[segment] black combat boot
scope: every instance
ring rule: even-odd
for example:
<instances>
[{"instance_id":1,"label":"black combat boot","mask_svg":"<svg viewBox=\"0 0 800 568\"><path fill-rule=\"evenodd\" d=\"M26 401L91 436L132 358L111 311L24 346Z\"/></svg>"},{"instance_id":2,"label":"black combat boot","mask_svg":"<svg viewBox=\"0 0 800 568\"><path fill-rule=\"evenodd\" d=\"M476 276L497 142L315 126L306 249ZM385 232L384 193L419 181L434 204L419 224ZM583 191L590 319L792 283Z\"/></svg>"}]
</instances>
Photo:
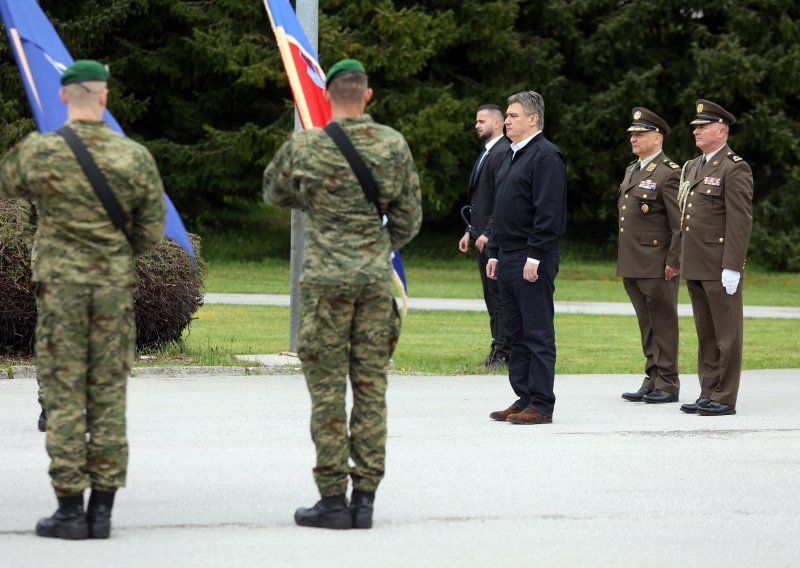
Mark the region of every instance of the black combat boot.
<instances>
[{"instance_id":1,"label":"black combat boot","mask_svg":"<svg viewBox=\"0 0 800 568\"><path fill-rule=\"evenodd\" d=\"M350 511L346 497L342 494L336 496L324 497L311 508L298 508L295 513L295 523L301 526L335 529L349 529L353 526Z\"/></svg>"},{"instance_id":2,"label":"black combat boot","mask_svg":"<svg viewBox=\"0 0 800 568\"><path fill-rule=\"evenodd\" d=\"M92 489L87 510L87 518L89 530L89 538L96 539L105 539L110 537L111 527L111 514L115 495L115 491L103 491Z\"/></svg>"},{"instance_id":3,"label":"black combat boot","mask_svg":"<svg viewBox=\"0 0 800 568\"><path fill-rule=\"evenodd\" d=\"M59 509L50 517L40 519L36 526L36 534L43 537L58 538L72 540L79 540L88 538L88 526L83 504L83 493L65 497L58 497Z\"/></svg>"},{"instance_id":4,"label":"black combat boot","mask_svg":"<svg viewBox=\"0 0 800 568\"><path fill-rule=\"evenodd\" d=\"M38 419L38 430L41 432L46 432L47 422L46 410L42 409L40 415Z\"/></svg>"},{"instance_id":5,"label":"black combat boot","mask_svg":"<svg viewBox=\"0 0 800 568\"><path fill-rule=\"evenodd\" d=\"M373 508L375 496L375 491L370 492L357 489L354 489L352 493L351 506L351 512L353 524L353 528L368 529L372 527Z\"/></svg>"}]
</instances>

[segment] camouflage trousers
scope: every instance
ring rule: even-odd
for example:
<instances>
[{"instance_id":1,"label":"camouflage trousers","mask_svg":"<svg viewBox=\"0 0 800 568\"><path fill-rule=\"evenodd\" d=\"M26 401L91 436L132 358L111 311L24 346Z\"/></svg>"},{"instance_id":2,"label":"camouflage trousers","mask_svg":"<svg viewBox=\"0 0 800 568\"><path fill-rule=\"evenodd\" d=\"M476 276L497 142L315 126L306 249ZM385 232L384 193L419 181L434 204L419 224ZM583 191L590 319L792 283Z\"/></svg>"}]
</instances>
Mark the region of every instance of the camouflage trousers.
<instances>
[{"instance_id":1,"label":"camouflage trousers","mask_svg":"<svg viewBox=\"0 0 800 568\"><path fill-rule=\"evenodd\" d=\"M387 420L386 395L388 362L399 338L400 319L388 280L365 285L342 284L335 287L303 284L301 288L301 319L298 340L298 351L312 401L311 433L316 449L317 458L314 476L321 495L330 496L347 493L348 476L352 478L354 488L366 491L375 491L384 475ZM353 406L348 427L346 408L346 394L348 373L353 394Z\"/></svg>"},{"instance_id":2,"label":"camouflage trousers","mask_svg":"<svg viewBox=\"0 0 800 568\"><path fill-rule=\"evenodd\" d=\"M46 411L46 405L45 398L44 389L41 378L37 372L36 378L37 382L37 396L39 405L42 411ZM37 283L34 290L35 290L37 309L37 314L40 312L38 296L39 298L39 289L40 285Z\"/></svg>"},{"instance_id":3,"label":"camouflage trousers","mask_svg":"<svg viewBox=\"0 0 800 568\"><path fill-rule=\"evenodd\" d=\"M133 289L129 287L96 286L44 283L39 290L39 312L36 335L36 358L37 374L45 390L48 413L46 447L51 460L49 472L57 496L75 495L88 487L112 492L125 484L128 456L125 415L127 379L130 373L134 354L136 332L133 305Z\"/></svg>"}]
</instances>

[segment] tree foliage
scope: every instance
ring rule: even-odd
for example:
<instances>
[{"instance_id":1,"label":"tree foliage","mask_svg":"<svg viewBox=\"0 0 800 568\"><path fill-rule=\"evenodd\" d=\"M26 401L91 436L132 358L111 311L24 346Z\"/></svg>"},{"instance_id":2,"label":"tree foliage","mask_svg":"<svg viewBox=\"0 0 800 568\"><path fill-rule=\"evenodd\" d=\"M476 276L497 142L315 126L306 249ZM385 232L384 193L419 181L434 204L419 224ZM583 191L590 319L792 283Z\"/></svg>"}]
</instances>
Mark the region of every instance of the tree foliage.
<instances>
[{"instance_id":1,"label":"tree foliage","mask_svg":"<svg viewBox=\"0 0 800 568\"><path fill-rule=\"evenodd\" d=\"M791 0L440 0L424 2L401 0L320 0L320 61L325 68L346 55L364 61L376 94L368 112L406 135L421 173L426 219L452 221L466 198L466 183L479 144L472 127L476 106L489 101L504 106L507 95L529 88L543 93L547 105L545 132L560 146L568 161L570 233L576 239L607 241L615 238L615 195L624 166L632 159L626 131L632 106L651 107L675 127L665 144L666 153L680 163L698 154L687 126L697 98L714 99L739 117L729 143L751 165L756 178L756 222L750 256L775 268L800 270L800 240L794 220L800 216L798 95L800 80L800 4ZM146 143L156 156L171 196L193 230L220 223L219 211L247 207L259 199L262 168L292 128L293 112L289 90L261 0L40 0L74 56L99 58L111 64L111 109L128 134ZM33 126L7 43L0 46L1 151Z\"/></svg>"}]
</instances>

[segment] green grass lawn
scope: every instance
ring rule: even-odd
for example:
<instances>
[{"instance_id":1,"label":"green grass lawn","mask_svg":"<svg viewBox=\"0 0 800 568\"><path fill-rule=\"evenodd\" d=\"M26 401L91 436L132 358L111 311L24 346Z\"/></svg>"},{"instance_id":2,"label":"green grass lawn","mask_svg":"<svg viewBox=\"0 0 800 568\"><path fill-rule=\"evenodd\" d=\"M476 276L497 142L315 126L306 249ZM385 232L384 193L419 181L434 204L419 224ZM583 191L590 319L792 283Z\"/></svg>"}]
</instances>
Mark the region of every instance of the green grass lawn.
<instances>
[{"instance_id":1,"label":"green grass lawn","mask_svg":"<svg viewBox=\"0 0 800 568\"><path fill-rule=\"evenodd\" d=\"M394 357L394 370L418 373L467 374L483 372L478 364L486 354L490 342L487 317L483 313L462 312L414 311L404 321L401 339ZM232 354L276 353L288 349L289 309L284 307L207 305L202 308L185 339L187 352L196 364L232 364ZM557 373L564 374L642 373L644 365L636 321L633 316L604 316L557 314L555 319L558 355ZM797 322L792 320L746 319L744 325L744 369L800 368L800 336L797 332ZM680 318L680 368L683 373L695 373L697 343L692 318Z\"/></svg>"},{"instance_id":2,"label":"green grass lawn","mask_svg":"<svg viewBox=\"0 0 800 568\"><path fill-rule=\"evenodd\" d=\"M209 236L204 243L209 270L205 284L207 292L269 293L286 294L289 290L289 261L282 257L288 254L287 218L274 210L264 209L250 215L247 236ZM185 338L185 355L174 346L155 356L154 364L175 363L242 365L232 355L275 353L288 350L289 310L281 307L207 305L201 309ZM485 313L415 311L408 314L394 360L394 371L446 374L483 372L478 363L486 356L490 342L487 317ZM561 314L556 316L558 373L642 373L643 361L635 317ZM419 236L404 253L410 297L481 298L481 288L473 253L463 254L456 249L459 235L439 234ZM579 301L629 302L620 280L615 274L614 253L608 245L593 247L566 243L556 287L556 301ZM745 321L744 369L800 367L800 337L797 320L750 319ZM800 273L775 273L750 265L744 279L744 300L747 305L800 306ZM696 373L696 338L692 318L681 318L681 370L686 373ZM271 234L259 225L262 215L278 217L283 225L269 225ZM685 284L681 284L679 302L689 303Z\"/></svg>"},{"instance_id":3,"label":"green grass lawn","mask_svg":"<svg viewBox=\"0 0 800 568\"><path fill-rule=\"evenodd\" d=\"M476 263L473 259L455 251L456 258L449 260L409 259L405 261L410 297L481 298L482 294ZM205 291L210 292L229 292L285 294L289 293L289 261L269 259L262 262L208 260L209 268ZM556 301L573 301L629 302L620 280L615 274L615 262L607 261L590 262L567 258L562 263L556 282ZM744 302L749 305L784 306L800 306L800 273L774 273L753 268L744 275ZM679 303L689 303L686 287L683 282L680 288Z\"/></svg>"}]
</instances>

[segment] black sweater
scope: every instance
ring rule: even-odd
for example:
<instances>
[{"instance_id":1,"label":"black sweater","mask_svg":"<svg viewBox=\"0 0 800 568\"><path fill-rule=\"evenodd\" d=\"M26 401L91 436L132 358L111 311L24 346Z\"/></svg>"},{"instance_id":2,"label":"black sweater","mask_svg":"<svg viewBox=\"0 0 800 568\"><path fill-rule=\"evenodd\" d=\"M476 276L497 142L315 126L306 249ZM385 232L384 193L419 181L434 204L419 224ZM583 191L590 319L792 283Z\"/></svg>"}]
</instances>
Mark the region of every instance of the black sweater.
<instances>
[{"instance_id":1,"label":"black sweater","mask_svg":"<svg viewBox=\"0 0 800 568\"><path fill-rule=\"evenodd\" d=\"M494 223L489 244L489 256L496 259L500 250L504 252L525 249L529 258L541 259L550 254L559 252L559 238L566 231L566 199L567 185L565 161L558 148L545 138L543 134L539 134L515 154L509 150L496 177L496 193L493 216Z\"/></svg>"}]
</instances>

